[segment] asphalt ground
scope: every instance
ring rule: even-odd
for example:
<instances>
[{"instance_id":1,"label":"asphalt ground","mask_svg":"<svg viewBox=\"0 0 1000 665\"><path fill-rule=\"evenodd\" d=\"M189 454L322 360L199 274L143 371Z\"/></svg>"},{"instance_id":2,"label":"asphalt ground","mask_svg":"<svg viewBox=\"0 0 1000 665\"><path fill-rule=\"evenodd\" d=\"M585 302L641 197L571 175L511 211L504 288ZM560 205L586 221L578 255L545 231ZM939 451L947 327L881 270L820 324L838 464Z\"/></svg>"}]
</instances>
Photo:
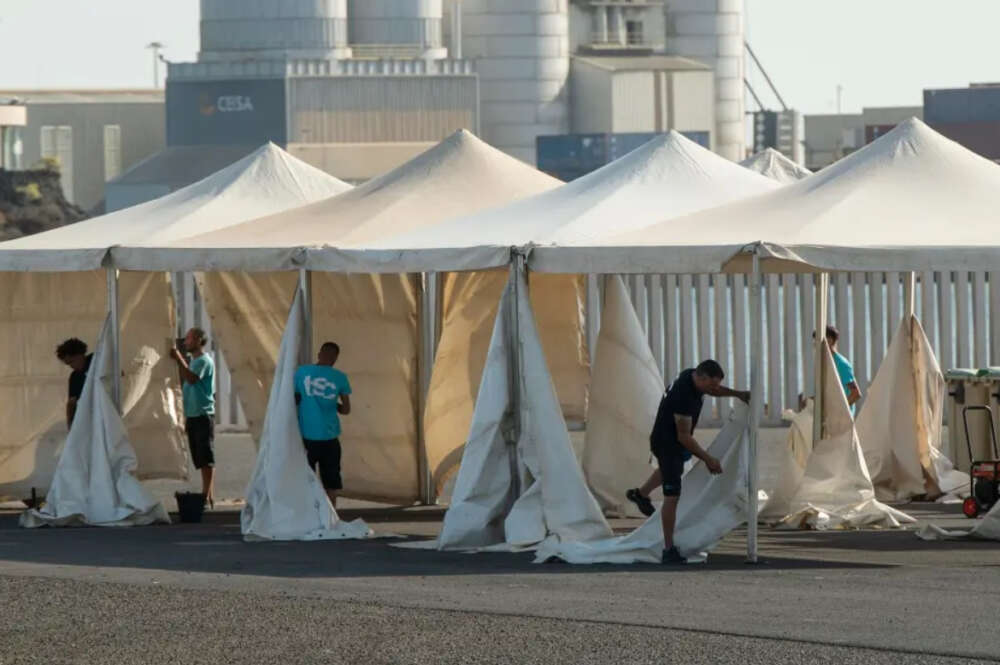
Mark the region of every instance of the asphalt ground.
<instances>
[{"instance_id":1,"label":"asphalt ground","mask_svg":"<svg viewBox=\"0 0 1000 665\"><path fill-rule=\"evenodd\" d=\"M243 543L236 509L209 512L204 523L125 529L18 529L15 511L0 513L0 596L4 609L0 663L161 663L278 662L465 663L494 662L585 663L950 663L1000 660L996 591L1000 578L1000 544L983 542L923 542L910 531L794 532L761 531L761 565L744 564L745 533L730 535L704 565L685 567L533 564L531 554L464 554L391 548L401 538L311 543ZM370 509L342 510L345 519L364 518L377 531L414 539L436 534L443 512L440 508ZM906 509L925 522L965 526L956 506L911 503ZM617 520L616 529L633 528L636 520Z\"/></svg>"}]
</instances>

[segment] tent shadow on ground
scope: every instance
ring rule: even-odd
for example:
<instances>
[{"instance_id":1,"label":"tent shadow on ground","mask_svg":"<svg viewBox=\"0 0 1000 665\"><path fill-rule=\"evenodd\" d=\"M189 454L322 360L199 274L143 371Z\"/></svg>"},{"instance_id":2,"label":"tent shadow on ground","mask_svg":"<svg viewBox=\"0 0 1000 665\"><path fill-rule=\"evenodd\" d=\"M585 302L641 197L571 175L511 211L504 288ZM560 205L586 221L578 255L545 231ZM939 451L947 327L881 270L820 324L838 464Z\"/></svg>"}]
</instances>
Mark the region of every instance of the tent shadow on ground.
<instances>
[{"instance_id":1,"label":"tent shadow on ground","mask_svg":"<svg viewBox=\"0 0 1000 665\"><path fill-rule=\"evenodd\" d=\"M300 542L244 543L239 530L238 512L210 514L204 523L125 529L101 529L97 528L18 530L14 514L0 514L0 565L20 563L59 566L104 567L291 578L330 578L529 574L600 574L642 571L669 574L693 574L748 569L741 554L713 553L708 564L677 569L648 565L606 565L578 566L532 563L533 554L485 553L475 554L400 549L389 545L399 539ZM797 569L871 569L885 566L866 562L836 562L767 555L766 570ZM410 511L398 511L395 522L408 521Z\"/></svg>"}]
</instances>

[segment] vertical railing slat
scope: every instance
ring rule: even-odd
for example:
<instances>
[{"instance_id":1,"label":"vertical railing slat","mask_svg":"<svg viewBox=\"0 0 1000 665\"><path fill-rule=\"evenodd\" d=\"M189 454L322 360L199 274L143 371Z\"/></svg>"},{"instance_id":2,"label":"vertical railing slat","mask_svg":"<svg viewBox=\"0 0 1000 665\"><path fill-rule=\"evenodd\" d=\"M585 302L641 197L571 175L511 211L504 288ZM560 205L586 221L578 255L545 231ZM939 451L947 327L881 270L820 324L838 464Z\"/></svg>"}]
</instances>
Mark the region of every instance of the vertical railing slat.
<instances>
[{"instance_id":1,"label":"vertical railing slat","mask_svg":"<svg viewBox=\"0 0 1000 665\"><path fill-rule=\"evenodd\" d=\"M766 309L767 367L768 384L767 393L767 422L771 424L780 423L783 404L782 381L782 345L781 340L782 322L780 306L780 276L776 274L771 274L766 276Z\"/></svg>"},{"instance_id":2,"label":"vertical railing slat","mask_svg":"<svg viewBox=\"0 0 1000 665\"><path fill-rule=\"evenodd\" d=\"M833 324L837 327L841 334L839 339L838 346L840 353L849 358L853 357L852 338L851 332L850 317L849 274L842 272L834 274L834 280L836 296L836 318Z\"/></svg>"},{"instance_id":3,"label":"vertical railing slat","mask_svg":"<svg viewBox=\"0 0 1000 665\"><path fill-rule=\"evenodd\" d=\"M936 350L938 337L937 332L937 328L938 318L936 312L936 291L934 273L929 271L920 273L920 287L921 309L920 317L922 326L932 348Z\"/></svg>"},{"instance_id":4,"label":"vertical railing slat","mask_svg":"<svg viewBox=\"0 0 1000 665\"><path fill-rule=\"evenodd\" d=\"M961 367L973 367L972 349L970 347L970 328L971 308L969 288L969 273L965 271L960 271L955 274L956 329L956 359Z\"/></svg>"},{"instance_id":5,"label":"vertical railing slat","mask_svg":"<svg viewBox=\"0 0 1000 665\"><path fill-rule=\"evenodd\" d=\"M902 315L902 298L900 292L900 274L897 272L886 272L887 305L888 323L886 331L887 344L891 343L892 338L896 333L900 323Z\"/></svg>"},{"instance_id":6,"label":"vertical railing slat","mask_svg":"<svg viewBox=\"0 0 1000 665\"><path fill-rule=\"evenodd\" d=\"M851 274L851 294L853 314L852 324L853 340L851 360L854 366L856 378L862 390L866 391L873 373L869 374L868 351L868 317L866 273L856 272Z\"/></svg>"},{"instance_id":7,"label":"vertical railing slat","mask_svg":"<svg viewBox=\"0 0 1000 665\"><path fill-rule=\"evenodd\" d=\"M689 368L695 366L695 349L694 326L693 280L691 275L686 274L679 277L679 291L678 295L680 306L680 312L677 324L680 329L681 351L681 362L682 368Z\"/></svg>"},{"instance_id":8,"label":"vertical railing slat","mask_svg":"<svg viewBox=\"0 0 1000 665\"><path fill-rule=\"evenodd\" d=\"M989 362L988 335L986 320L988 303L986 293L986 273L976 271L973 275L973 295L972 300L973 322L974 350L973 348L975 367L980 368L988 367Z\"/></svg>"},{"instance_id":9,"label":"vertical railing slat","mask_svg":"<svg viewBox=\"0 0 1000 665\"><path fill-rule=\"evenodd\" d=\"M649 340L653 357L662 378L664 362L664 306L662 282L662 275L648 275L646 287L649 315Z\"/></svg>"},{"instance_id":10,"label":"vertical railing slat","mask_svg":"<svg viewBox=\"0 0 1000 665\"><path fill-rule=\"evenodd\" d=\"M727 383L733 386L734 366L731 359L732 353L731 328L729 324L729 305L730 301L727 276L723 274L717 274L712 277L714 308L715 357L723 366L730 377ZM728 418L731 408L731 400L719 400L719 418L724 420Z\"/></svg>"},{"instance_id":11,"label":"vertical railing slat","mask_svg":"<svg viewBox=\"0 0 1000 665\"><path fill-rule=\"evenodd\" d=\"M747 337L748 333L747 320L746 279L744 275L732 275L730 297L732 305L733 360L733 370L734 378L733 383L744 389L749 385L749 363L747 353Z\"/></svg>"},{"instance_id":12,"label":"vertical railing slat","mask_svg":"<svg viewBox=\"0 0 1000 665\"><path fill-rule=\"evenodd\" d=\"M681 330L679 325L677 275L663 275L664 326L664 352L665 356L664 379L665 386L670 384L678 374L680 362Z\"/></svg>"},{"instance_id":13,"label":"vertical railing slat","mask_svg":"<svg viewBox=\"0 0 1000 665\"><path fill-rule=\"evenodd\" d=\"M802 391L804 396L808 396L813 392L814 378L814 367L812 339L813 330L815 323L815 277L811 274L802 274L800 282L799 300L800 304L800 340L802 351L801 357L803 370Z\"/></svg>"},{"instance_id":14,"label":"vertical railing slat","mask_svg":"<svg viewBox=\"0 0 1000 665\"><path fill-rule=\"evenodd\" d=\"M953 275L949 272L941 272L939 276L939 300L940 334L940 354L939 359L943 372L956 367L956 358L954 346L954 317L953 313L954 301L954 294Z\"/></svg>"},{"instance_id":15,"label":"vertical railing slat","mask_svg":"<svg viewBox=\"0 0 1000 665\"><path fill-rule=\"evenodd\" d=\"M800 385L799 368L800 348L799 320L797 310L798 293L797 282L797 276L793 274L784 274L782 278L784 313L784 357L785 361L784 384L784 407L789 408L797 408Z\"/></svg>"}]
</instances>

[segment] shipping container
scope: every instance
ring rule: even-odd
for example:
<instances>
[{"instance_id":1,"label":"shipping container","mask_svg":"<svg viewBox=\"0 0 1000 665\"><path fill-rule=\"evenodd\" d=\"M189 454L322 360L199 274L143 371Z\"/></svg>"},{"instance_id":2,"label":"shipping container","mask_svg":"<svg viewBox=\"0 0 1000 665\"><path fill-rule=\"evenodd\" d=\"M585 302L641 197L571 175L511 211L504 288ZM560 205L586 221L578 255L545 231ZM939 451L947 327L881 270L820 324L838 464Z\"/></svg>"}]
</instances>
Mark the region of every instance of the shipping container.
<instances>
[{"instance_id":1,"label":"shipping container","mask_svg":"<svg viewBox=\"0 0 1000 665\"><path fill-rule=\"evenodd\" d=\"M537 136L536 145L538 158L537 165L539 169L564 181L569 181L587 174L633 151L660 134L656 133L600 133L596 134L577 134L546 136ZM681 132L681 134L705 148L709 148L711 139L710 132Z\"/></svg>"}]
</instances>

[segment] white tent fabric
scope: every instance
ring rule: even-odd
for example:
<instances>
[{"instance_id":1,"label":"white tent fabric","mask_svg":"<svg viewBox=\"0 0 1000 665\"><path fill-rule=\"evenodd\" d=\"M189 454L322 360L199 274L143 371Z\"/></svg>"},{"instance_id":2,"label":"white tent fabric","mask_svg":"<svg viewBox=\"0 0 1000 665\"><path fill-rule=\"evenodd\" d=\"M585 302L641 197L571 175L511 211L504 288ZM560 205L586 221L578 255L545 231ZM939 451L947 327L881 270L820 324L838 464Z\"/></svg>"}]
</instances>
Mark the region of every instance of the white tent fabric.
<instances>
[{"instance_id":1,"label":"white tent fabric","mask_svg":"<svg viewBox=\"0 0 1000 665\"><path fill-rule=\"evenodd\" d=\"M110 247L117 245L158 247L187 236L202 234L266 214L282 211L345 191L350 186L291 156L273 144L267 144L234 164L198 182L155 200L57 229L0 244L0 270L63 271L80 271L100 268ZM134 261L128 248L115 249L117 267L132 270L183 270L182 266L170 261L162 261L156 252L144 252Z\"/></svg>"},{"instance_id":2,"label":"white tent fabric","mask_svg":"<svg viewBox=\"0 0 1000 665\"><path fill-rule=\"evenodd\" d=\"M624 489L638 485L651 472L649 436L655 419L659 401L664 391L664 384L621 277L615 274L607 279L599 334L596 346L589 413L581 463L590 488L606 514L622 516L638 514L624 496Z\"/></svg>"},{"instance_id":3,"label":"white tent fabric","mask_svg":"<svg viewBox=\"0 0 1000 665\"><path fill-rule=\"evenodd\" d=\"M299 361L305 321L302 292L297 290L282 339L278 363L261 436L256 465L246 492L246 504L241 513L241 530L247 541L358 539L372 537L372 531L360 518L350 522L340 520L315 472L308 466L306 453L299 430L295 401L294 375Z\"/></svg>"},{"instance_id":4,"label":"white tent fabric","mask_svg":"<svg viewBox=\"0 0 1000 665\"><path fill-rule=\"evenodd\" d=\"M1000 540L1000 503L998 503L970 529L944 529L935 525L926 525L917 532L917 536L924 540L930 541L966 538L988 540Z\"/></svg>"},{"instance_id":5,"label":"white tent fabric","mask_svg":"<svg viewBox=\"0 0 1000 665\"><path fill-rule=\"evenodd\" d=\"M707 450L722 463L723 473L718 476L711 475L703 464L697 462L684 477L674 534L674 544L682 555L694 559L702 558L714 548L725 535L746 522L748 407L737 403L726 423ZM536 550L536 562L542 562L554 557L573 564L614 563L659 563L664 543L659 509L636 530L624 536L588 542L560 542L550 538Z\"/></svg>"},{"instance_id":6,"label":"white tent fabric","mask_svg":"<svg viewBox=\"0 0 1000 665\"><path fill-rule=\"evenodd\" d=\"M856 427L877 496L881 501L900 501L923 495L933 498L943 494L968 494L968 476L956 470L941 450L942 417L945 399L945 381L919 320L912 316L900 323L868 392L865 403L856 421Z\"/></svg>"},{"instance_id":7,"label":"white tent fabric","mask_svg":"<svg viewBox=\"0 0 1000 665\"><path fill-rule=\"evenodd\" d=\"M452 503L446 515L437 546L441 549L465 549L498 546L515 549L530 547L550 537L559 542L587 541L611 536L611 530L587 486L571 445L540 344L523 272L517 273L505 289L494 328L469 437L457 477ZM516 455L509 440L516 435ZM520 383L515 391L510 390L512 380ZM523 490L515 498L514 488Z\"/></svg>"},{"instance_id":8,"label":"white tent fabric","mask_svg":"<svg viewBox=\"0 0 1000 665\"><path fill-rule=\"evenodd\" d=\"M360 272L378 271L383 274L343 275L313 271L313 340L333 339L343 347L342 364L355 383L356 416L345 424L345 496L375 500L407 502L418 498L417 372L419 292L411 277L385 273L386 264L358 267ZM364 244L398 231L426 228L448 218L518 199L560 185L556 180L491 147L463 130L402 166L347 193L308 206L180 242L176 251L196 262L202 254L213 257L212 267L281 267L282 263L246 263L275 247ZM442 331L424 416L427 457L439 489L456 466L459 451L467 435L491 322L505 279L504 274L468 273L443 276ZM252 431L259 432L278 347L283 316L294 290L296 277L290 273L251 274L215 272L202 275L201 284L216 336L222 341ZM584 284L577 277L545 276L533 281L532 300L544 315L539 324L566 415L582 420L585 415L589 374L583 320ZM509 264L509 246L497 252L497 265ZM308 263L319 270L338 269L319 260ZM371 344L390 330L391 344Z\"/></svg>"},{"instance_id":9,"label":"white tent fabric","mask_svg":"<svg viewBox=\"0 0 1000 665\"><path fill-rule=\"evenodd\" d=\"M786 410L781 417L790 423L785 447L778 451L778 460L775 486L767 489L767 497L765 502L761 504L758 515L764 522L779 521L791 511L790 503L801 483L812 449L813 400L811 398L801 412Z\"/></svg>"},{"instance_id":10,"label":"white tent fabric","mask_svg":"<svg viewBox=\"0 0 1000 665\"><path fill-rule=\"evenodd\" d=\"M636 231L575 246L536 248L529 260L533 271L558 272L749 272L749 258L743 251L747 246L759 244L764 271L787 272L819 269L845 271L890 270L993 270L1000 261L1000 249L995 240L997 202L1000 198L1000 167L933 131L919 120L911 119L867 146L807 179L753 198L679 218L672 217Z\"/></svg>"},{"instance_id":11,"label":"white tent fabric","mask_svg":"<svg viewBox=\"0 0 1000 665\"><path fill-rule=\"evenodd\" d=\"M124 424L107 391L105 383L110 377L110 316L105 321L79 403L77 412L58 463L45 503L41 508L25 511L20 518L21 526L31 528L45 526L132 526L171 522L166 509L148 493L135 476L137 465L136 455L127 437Z\"/></svg>"},{"instance_id":12,"label":"white tent fabric","mask_svg":"<svg viewBox=\"0 0 1000 665\"><path fill-rule=\"evenodd\" d=\"M57 344L72 336L94 344L107 314L105 271L75 273L0 273L0 328L0 338L6 340L0 358L0 417L5 425L0 432L0 496L18 499L27 496L33 487L44 493L51 481L67 435L65 420L68 369L53 354ZM121 332L122 403L128 434L138 460L137 475L143 479L162 478L185 479L188 470L175 367L164 355L165 339L174 337L175 329L169 283L165 274L122 273L119 280L119 305Z\"/></svg>"},{"instance_id":13,"label":"white tent fabric","mask_svg":"<svg viewBox=\"0 0 1000 665\"><path fill-rule=\"evenodd\" d=\"M791 184L812 175L811 171L793 161L778 151L772 148L767 148L741 162L740 165L750 170L772 179L782 184Z\"/></svg>"},{"instance_id":14,"label":"white tent fabric","mask_svg":"<svg viewBox=\"0 0 1000 665\"><path fill-rule=\"evenodd\" d=\"M484 245L504 246L533 244L540 245L581 243L643 227L665 216L678 216L777 189L779 185L771 180L748 171L698 145L674 131L648 142L634 151L594 172L564 185L504 206L453 219L430 228L388 237L375 243L373 247L413 249L474 247Z\"/></svg>"},{"instance_id":15,"label":"white tent fabric","mask_svg":"<svg viewBox=\"0 0 1000 665\"><path fill-rule=\"evenodd\" d=\"M876 500L874 490L847 401L837 375L829 348L824 341L823 366L824 388L822 393L825 437L814 446L798 487L788 502L787 513L778 524L779 528L841 529L871 526L898 527L903 523L916 522L913 518ZM768 505L768 512L776 509Z\"/></svg>"}]
</instances>

